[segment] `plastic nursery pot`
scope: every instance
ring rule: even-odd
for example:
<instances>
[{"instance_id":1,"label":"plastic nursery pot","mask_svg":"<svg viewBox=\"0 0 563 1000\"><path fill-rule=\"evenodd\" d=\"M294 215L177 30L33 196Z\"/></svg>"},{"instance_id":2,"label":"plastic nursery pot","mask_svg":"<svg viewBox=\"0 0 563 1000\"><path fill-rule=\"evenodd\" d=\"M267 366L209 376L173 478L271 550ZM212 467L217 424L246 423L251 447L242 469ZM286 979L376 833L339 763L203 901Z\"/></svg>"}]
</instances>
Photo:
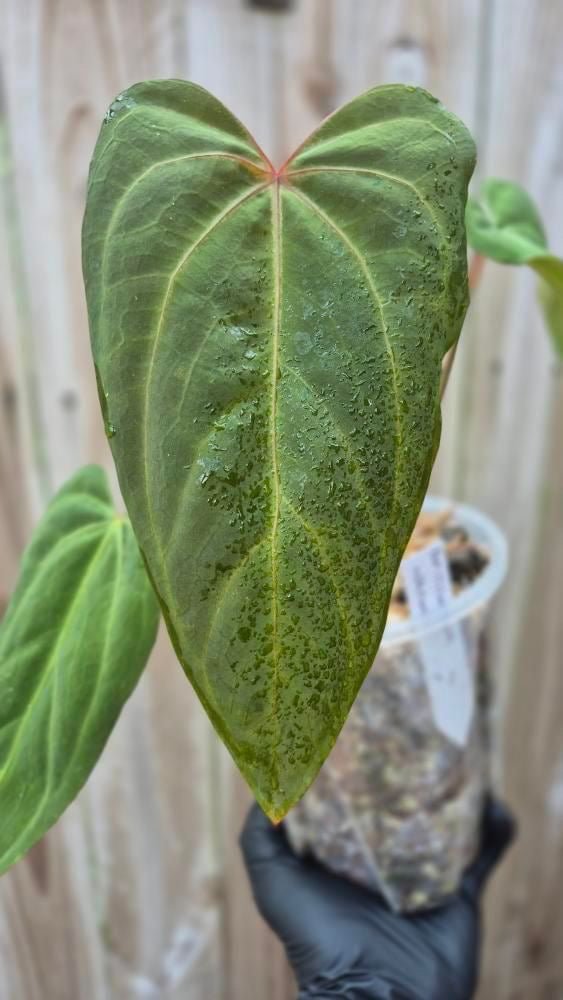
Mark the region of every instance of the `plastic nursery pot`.
<instances>
[{"instance_id":1,"label":"plastic nursery pot","mask_svg":"<svg viewBox=\"0 0 563 1000\"><path fill-rule=\"evenodd\" d=\"M456 890L463 870L476 854L483 800L490 783L490 716L492 687L484 634L490 603L505 576L508 550L503 535L491 520L473 508L428 496L422 510L432 512L448 507L471 541L487 552L490 559L478 578L452 598L447 608L421 619L387 623L380 649L334 748L310 790L285 819L289 838L297 852L308 849L332 870L383 894L393 910L410 911L436 905Z\"/></svg>"}]
</instances>

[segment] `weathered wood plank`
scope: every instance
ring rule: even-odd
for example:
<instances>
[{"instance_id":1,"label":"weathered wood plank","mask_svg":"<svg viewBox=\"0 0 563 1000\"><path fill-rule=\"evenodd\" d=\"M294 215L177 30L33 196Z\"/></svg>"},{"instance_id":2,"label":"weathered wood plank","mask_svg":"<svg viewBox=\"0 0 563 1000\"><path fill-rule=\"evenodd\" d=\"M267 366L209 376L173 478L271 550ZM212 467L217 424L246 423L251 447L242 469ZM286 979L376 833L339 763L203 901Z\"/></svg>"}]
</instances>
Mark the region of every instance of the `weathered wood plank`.
<instances>
[{"instance_id":1,"label":"weathered wood plank","mask_svg":"<svg viewBox=\"0 0 563 1000\"><path fill-rule=\"evenodd\" d=\"M1 993L15 1000L51 997L67 1000L98 1000L156 996L174 1000L189 993L196 1000L225 996L218 870L209 835L209 726L171 651L164 637L143 682L128 706L86 791L36 849L1 880L0 889L0 982L9 984ZM32 359L51 490L80 462L96 460L109 467L109 455L100 418L89 348L80 265L80 230L88 163L104 110L117 91L139 77L187 75L176 33L184 6L174 0L157 6L145 3L61 4L30 0L8 4L1 45L6 88L6 114L10 135L30 314L28 354ZM13 492L4 478L1 493L7 502ZM2 567L2 585L14 576ZM22 451L19 459L29 463L29 452Z\"/></svg>"},{"instance_id":2,"label":"weathered wood plank","mask_svg":"<svg viewBox=\"0 0 563 1000\"><path fill-rule=\"evenodd\" d=\"M280 163L288 149L286 93L288 85L288 62L293 45L301 53L301 36L305 5L301 4L289 14L272 14L222 0L192 0L187 9L185 41L190 78L207 87L228 104L252 131L269 156ZM213 769L213 819L210 833L223 863L223 937L226 986L225 1000L287 1000L294 992L282 948L256 911L241 860L237 838L251 801L249 792L226 752L210 733L211 765Z\"/></svg>"},{"instance_id":3,"label":"weathered wood plank","mask_svg":"<svg viewBox=\"0 0 563 1000\"><path fill-rule=\"evenodd\" d=\"M563 735L557 716L561 706L561 620L555 608L561 588L562 456L559 440L563 386L537 305L533 275L487 264L473 307L474 317L466 354L458 359L463 387L455 431L459 453L453 489L493 514L507 533L511 546L511 568L493 617L492 658L498 673L504 790L520 818L520 837L506 865L496 878L488 900L488 933L481 994L483 1000L513 1000L527 983L526 996L543 997L544 970L551 970L551 981L563 992L563 965L553 966L561 952L561 911L552 888L562 881L561 845L563 818L557 814ZM563 25L563 11L557 2L530 6L522 2L498 0L489 6L490 88L481 146L480 174L503 176L521 181L541 206L555 249L562 253L563 190L559 138L563 124L561 68L558 55Z\"/></svg>"},{"instance_id":4,"label":"weathered wood plank","mask_svg":"<svg viewBox=\"0 0 563 1000\"><path fill-rule=\"evenodd\" d=\"M15 187L15 172L8 118L5 109L3 81L0 77L0 279L1 287L0 308L0 373L2 418L0 424L0 482L2 486L2 515L0 527L0 607L4 604L16 575L19 556L29 527L30 507L38 509L49 491L48 470L44 457L39 411L35 405L36 379L30 341L31 328L28 304L29 297L22 251L20 216Z\"/></svg>"},{"instance_id":5,"label":"weathered wood plank","mask_svg":"<svg viewBox=\"0 0 563 1000\"><path fill-rule=\"evenodd\" d=\"M563 216L560 152L563 78L559 66L563 10L555 0L532 6L522 1L387 0L376 5L363 0L296 0L289 12L269 13L234 0L146 0L58 3L53 0L6 0L0 44L4 90L2 176L2 230L0 241L0 594L9 592L24 536L50 490L85 459L109 463L90 362L80 267L80 227L88 161L104 108L119 90L142 77L186 76L209 87L241 116L274 160L279 162L334 106L375 83L396 80L427 86L473 128L480 144L480 176L493 172L522 180L544 206L556 250ZM0 992L14 1000L124 1000L162 997L166 1000L289 1000L295 993L280 946L255 912L235 841L251 797L213 733L163 637L146 677L125 711L88 788L37 848L0 882ZM563 762L560 595L563 577L563 458L558 438L563 414L563 390L535 304L532 277L490 265L471 310L444 409L444 432L432 488L477 503L508 530L513 552L511 577L495 612L493 651L500 678L506 791L521 817L520 841L491 891L481 1000L552 1000L563 992L563 914L557 889L563 875Z\"/></svg>"}]
</instances>

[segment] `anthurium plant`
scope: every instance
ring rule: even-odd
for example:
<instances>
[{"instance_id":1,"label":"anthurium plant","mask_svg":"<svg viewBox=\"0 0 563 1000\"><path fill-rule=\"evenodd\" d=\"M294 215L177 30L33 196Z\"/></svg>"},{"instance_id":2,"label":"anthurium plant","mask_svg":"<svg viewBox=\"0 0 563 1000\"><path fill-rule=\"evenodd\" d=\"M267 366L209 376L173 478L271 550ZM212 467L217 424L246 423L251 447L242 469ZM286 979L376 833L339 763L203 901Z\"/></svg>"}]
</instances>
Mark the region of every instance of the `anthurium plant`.
<instances>
[{"instance_id":1,"label":"anthurium plant","mask_svg":"<svg viewBox=\"0 0 563 1000\"><path fill-rule=\"evenodd\" d=\"M397 570L425 494L440 435L440 388L443 357L455 347L468 303L465 204L475 157L474 142L464 125L425 90L399 85L376 87L331 115L279 169L275 169L243 125L210 93L183 80L140 83L117 97L106 114L91 165L83 233L83 262L94 362L103 417L128 516L115 515L102 469L84 467L54 497L33 535L0 634L0 871L7 869L54 822L85 782L150 653L161 612L180 662L216 729L266 812L276 821L302 796L330 751L377 651ZM505 257L537 266L544 277L554 267L536 227L525 243L510 241ZM475 208L474 246L495 257L495 216Z\"/></svg>"},{"instance_id":2,"label":"anthurium plant","mask_svg":"<svg viewBox=\"0 0 563 1000\"><path fill-rule=\"evenodd\" d=\"M469 198L466 211L467 241L478 254L504 264L515 265L528 265L540 278L539 296L555 350L563 358L563 260L550 253L544 228L539 212L527 192L514 182L490 177L482 185L479 199Z\"/></svg>"},{"instance_id":3,"label":"anthurium plant","mask_svg":"<svg viewBox=\"0 0 563 1000\"><path fill-rule=\"evenodd\" d=\"M119 97L110 110L92 161L83 236L85 281L95 365L110 443L126 507L179 659L214 724L267 813L278 820L303 793L332 746L377 650L398 565L425 494L440 430L439 378L443 356L458 336L468 302L464 207L476 150L467 129L426 92L397 85L374 89L331 116L278 171L269 162L244 127L209 93L188 83L143 83Z\"/></svg>"}]
</instances>

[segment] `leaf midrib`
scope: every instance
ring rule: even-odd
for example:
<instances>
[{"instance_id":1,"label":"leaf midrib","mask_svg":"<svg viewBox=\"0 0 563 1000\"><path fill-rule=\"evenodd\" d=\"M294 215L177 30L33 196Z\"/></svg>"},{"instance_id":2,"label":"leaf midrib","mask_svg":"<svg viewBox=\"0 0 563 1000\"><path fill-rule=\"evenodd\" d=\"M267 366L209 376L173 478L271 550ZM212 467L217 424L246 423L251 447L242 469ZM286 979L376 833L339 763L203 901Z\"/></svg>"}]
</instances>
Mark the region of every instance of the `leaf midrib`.
<instances>
[{"instance_id":1,"label":"leaf midrib","mask_svg":"<svg viewBox=\"0 0 563 1000\"><path fill-rule=\"evenodd\" d=\"M279 521L280 499L275 413L277 406L277 375L279 356L281 267L280 187L283 180L285 190L298 199L309 204L325 221L334 228L360 264L380 313L386 348L392 367L396 413L400 431L400 415L395 360L386 330L385 316L380 297L374 286L365 261L361 253L332 219L319 208L314 201L291 186L288 175L282 177L272 175L271 180L258 185L231 203L215 217L198 238L184 253L169 278L160 312L147 373L144 413L144 458L145 472L144 476L148 514L153 537L159 550L161 568L167 584L168 597L171 592L167 569L167 564L160 537L156 529L152 504L149 491L148 448L148 420L150 385L167 306L175 279L185 264L200 245L229 216L239 208L270 187L272 191L272 214L275 246L274 259L274 339L272 353L272 454L274 498L271 539L272 553L272 579L273 601L277 606L277 583L275 545ZM399 442L396 448L392 507L396 498L397 467L401 437L396 437ZM275 652L277 616L274 612L273 647ZM171 600L168 608L174 607ZM277 666L273 670L277 677Z\"/></svg>"},{"instance_id":2,"label":"leaf midrib","mask_svg":"<svg viewBox=\"0 0 563 1000\"><path fill-rule=\"evenodd\" d=\"M281 246L282 237L281 228L281 215L280 182L277 178L272 187L272 224L274 293L273 316L272 371L271 434L273 481L273 511L271 537L272 593L272 648L273 670L272 697L272 715L275 724L277 717L276 709L279 680L278 612L278 587L277 542L280 508L280 478L277 436L277 394L279 359L279 346L281 319L281 283L282 279ZM275 765L277 740L276 725L273 725L273 769L277 776L277 770Z\"/></svg>"},{"instance_id":3,"label":"leaf midrib","mask_svg":"<svg viewBox=\"0 0 563 1000\"><path fill-rule=\"evenodd\" d=\"M396 505L398 470L402 437L402 424L399 403L397 373L394 352L387 333L384 308L363 255L334 221L319 208L315 201L291 185L291 174L313 173L327 171L370 173L401 184L413 190L442 233L443 228L415 185L408 181L387 173L366 168L335 168L314 167L289 170L282 174L272 174L269 180L259 184L231 203L217 215L182 256L168 280L159 316L147 373L144 414L144 444L145 482L148 515L153 537L159 550L160 562L169 597L171 592L166 560L155 524L153 509L149 491L148 452L148 420L150 387L167 308L177 275L200 245L232 213L270 187L272 191L272 215L275 247L274 256L274 294L277 300L274 310L274 323L272 353L272 456L274 501L273 506L271 541L274 671L274 698L277 685L276 640L277 610L277 561L276 552L281 500L276 438L277 376L279 357L281 280L280 255L281 237L280 214L280 186L283 181L285 191L305 203L336 231L360 265L380 314L382 329L393 378L393 393L395 406L396 442L392 510ZM168 601L168 606L173 616L173 601ZM173 160L191 158L187 155ZM121 200L128 195L130 187ZM235 155L231 159L242 159ZM131 187L141 179L137 178Z\"/></svg>"},{"instance_id":4,"label":"leaf midrib","mask_svg":"<svg viewBox=\"0 0 563 1000\"><path fill-rule=\"evenodd\" d=\"M122 529L117 534L116 547L116 567L114 573L114 583L103 646L99 662L99 668L90 698L75 739L74 747L67 761L67 772L77 754L101 685L101 681L105 672L104 668L111 637L111 632L114 622L120 587L119 581L123 568L123 550L124 546ZM51 760L49 763L47 787L51 776ZM121 528L123 528L125 522L116 520L116 524ZM48 786L44 797L47 796ZM52 723L52 714L49 722ZM40 812L38 808L36 815Z\"/></svg>"}]
</instances>

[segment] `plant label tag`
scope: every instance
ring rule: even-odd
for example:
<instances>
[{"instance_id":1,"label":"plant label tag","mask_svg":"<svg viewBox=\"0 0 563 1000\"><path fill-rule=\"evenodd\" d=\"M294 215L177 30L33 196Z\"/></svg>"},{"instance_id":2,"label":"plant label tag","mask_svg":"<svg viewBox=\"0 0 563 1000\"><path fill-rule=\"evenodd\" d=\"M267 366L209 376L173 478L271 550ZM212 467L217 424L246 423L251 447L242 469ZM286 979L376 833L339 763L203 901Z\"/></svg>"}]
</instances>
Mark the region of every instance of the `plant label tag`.
<instances>
[{"instance_id":1,"label":"plant label tag","mask_svg":"<svg viewBox=\"0 0 563 1000\"><path fill-rule=\"evenodd\" d=\"M467 740L474 712L475 698L473 675L469 662L463 631L459 623L455 622L434 630L420 639L418 643L436 727L457 745L464 746ZM445 545L439 538L420 551L405 559L400 567L413 620L422 624L429 616L441 611L446 611L454 597L449 571Z\"/></svg>"}]
</instances>

